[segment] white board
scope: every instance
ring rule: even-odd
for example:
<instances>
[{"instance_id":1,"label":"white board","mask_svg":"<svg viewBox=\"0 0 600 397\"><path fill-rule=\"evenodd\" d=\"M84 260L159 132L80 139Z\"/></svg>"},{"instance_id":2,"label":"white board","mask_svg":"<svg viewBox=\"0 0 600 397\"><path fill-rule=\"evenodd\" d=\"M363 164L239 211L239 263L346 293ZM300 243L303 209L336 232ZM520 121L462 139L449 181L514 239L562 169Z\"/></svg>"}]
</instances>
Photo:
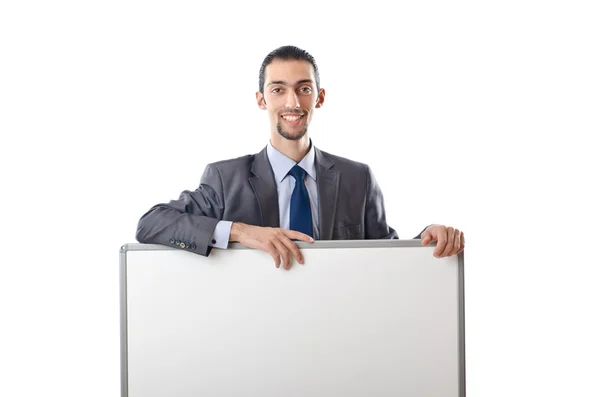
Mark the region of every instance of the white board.
<instances>
[{"instance_id":1,"label":"white board","mask_svg":"<svg viewBox=\"0 0 600 397\"><path fill-rule=\"evenodd\" d=\"M440 259L433 257L433 246L421 247L418 240L326 241L312 244L300 243L305 260L305 265L294 264L289 271L276 268L269 254L234 244L227 250L214 249L208 258L184 251L156 245L128 244L121 251L122 397L176 396L339 397L368 396L465 396L463 255Z\"/></svg>"}]
</instances>

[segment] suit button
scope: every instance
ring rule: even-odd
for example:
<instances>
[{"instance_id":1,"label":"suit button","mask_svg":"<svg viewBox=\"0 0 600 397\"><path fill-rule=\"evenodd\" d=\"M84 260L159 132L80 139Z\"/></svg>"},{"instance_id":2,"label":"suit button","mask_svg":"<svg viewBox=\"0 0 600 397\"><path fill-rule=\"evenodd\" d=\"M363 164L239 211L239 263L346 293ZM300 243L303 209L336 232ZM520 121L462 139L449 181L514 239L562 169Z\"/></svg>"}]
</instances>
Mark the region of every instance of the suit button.
<instances>
[{"instance_id":1,"label":"suit button","mask_svg":"<svg viewBox=\"0 0 600 397\"><path fill-rule=\"evenodd\" d=\"M186 249L190 249L190 243L186 243L185 246Z\"/></svg>"},{"instance_id":2,"label":"suit button","mask_svg":"<svg viewBox=\"0 0 600 397\"><path fill-rule=\"evenodd\" d=\"M196 245L192 243L190 247L192 249L190 250L195 250L196 249Z\"/></svg>"},{"instance_id":3,"label":"suit button","mask_svg":"<svg viewBox=\"0 0 600 397\"><path fill-rule=\"evenodd\" d=\"M180 240L175 239L177 240L175 240L175 245L179 245L180 244Z\"/></svg>"},{"instance_id":4,"label":"suit button","mask_svg":"<svg viewBox=\"0 0 600 397\"><path fill-rule=\"evenodd\" d=\"M175 239L171 238L170 241L171 244L175 244Z\"/></svg>"},{"instance_id":5,"label":"suit button","mask_svg":"<svg viewBox=\"0 0 600 397\"><path fill-rule=\"evenodd\" d=\"M181 248L185 248L185 243L184 242L180 242L179 247Z\"/></svg>"},{"instance_id":6,"label":"suit button","mask_svg":"<svg viewBox=\"0 0 600 397\"><path fill-rule=\"evenodd\" d=\"M212 241L212 244L216 244L217 242L214 238Z\"/></svg>"}]
</instances>

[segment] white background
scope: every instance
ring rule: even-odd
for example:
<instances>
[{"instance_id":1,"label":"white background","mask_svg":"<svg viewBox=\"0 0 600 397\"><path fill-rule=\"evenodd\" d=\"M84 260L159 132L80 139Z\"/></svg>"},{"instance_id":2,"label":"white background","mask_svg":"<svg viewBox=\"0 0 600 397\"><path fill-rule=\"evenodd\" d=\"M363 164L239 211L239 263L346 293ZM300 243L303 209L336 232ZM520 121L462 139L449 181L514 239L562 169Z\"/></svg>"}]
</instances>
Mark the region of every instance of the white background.
<instances>
[{"instance_id":1,"label":"white background","mask_svg":"<svg viewBox=\"0 0 600 397\"><path fill-rule=\"evenodd\" d=\"M423 1L387 4L375 0L364 3L254 2L241 3L140 1L54 2L5 1L0 7L0 160L1 164L0 387L1 396L119 396L119 292L118 251L122 243L133 242L138 218L154 204L176 198L182 190L196 188L206 163L260 151L269 137L267 114L254 104L259 67L265 55L279 45L295 44L315 55L327 93L325 107L317 109L310 135L321 149L370 164L384 192L389 222L403 238L411 238L429 223L446 223L466 232L466 293L467 395L472 396L600 396L600 293L598 161L600 86L600 16L592 1L521 1L465 1L445 2Z\"/></svg>"}]
</instances>

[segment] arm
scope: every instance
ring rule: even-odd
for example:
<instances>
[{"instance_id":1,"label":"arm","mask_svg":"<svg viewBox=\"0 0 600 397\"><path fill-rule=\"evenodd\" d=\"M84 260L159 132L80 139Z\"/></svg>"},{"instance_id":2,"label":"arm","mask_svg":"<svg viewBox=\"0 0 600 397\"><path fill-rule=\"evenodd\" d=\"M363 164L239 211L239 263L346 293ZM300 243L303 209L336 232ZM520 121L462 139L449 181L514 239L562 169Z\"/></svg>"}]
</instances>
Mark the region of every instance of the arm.
<instances>
[{"instance_id":1,"label":"arm","mask_svg":"<svg viewBox=\"0 0 600 397\"><path fill-rule=\"evenodd\" d=\"M369 167L367 165L367 194L365 214L365 239L398 239L397 232L387 224L386 219L383 195L374 175Z\"/></svg>"},{"instance_id":2,"label":"arm","mask_svg":"<svg viewBox=\"0 0 600 397\"><path fill-rule=\"evenodd\" d=\"M141 243L147 243L160 244L175 247L178 241L178 247L206 256L210 253L213 234L217 225L223 214L224 206L222 181L215 165L207 165L198 188L194 191L183 191L178 200L172 200L168 203L157 204L141 217L138 224L136 239Z\"/></svg>"},{"instance_id":3,"label":"arm","mask_svg":"<svg viewBox=\"0 0 600 397\"><path fill-rule=\"evenodd\" d=\"M299 263L303 263L302 255L292 239L308 242L314 241L311 237L295 231L249 225L237 222L221 221L224 209L223 188L219 172L214 165L208 165L204 173L199 188L194 191L184 191L177 200L173 200L165 204L159 204L151 208L139 221L136 237L139 242L159 244L182 248L206 256L210 253L212 246L226 249L228 241L237 241L247 247L261 249L271 254L278 268L283 257L284 268L289 269L291 265L290 258L290 253L294 255Z\"/></svg>"},{"instance_id":4,"label":"arm","mask_svg":"<svg viewBox=\"0 0 600 397\"><path fill-rule=\"evenodd\" d=\"M385 219L385 212L382 193L371 170L368 167L367 194L367 205L365 213L365 223L366 229L365 238L370 239L391 239L398 238L397 234L394 229L388 226ZM437 242L434 252L434 256L439 257L451 256L459 253L464 250L464 234L460 230L442 225L433 224L428 226L417 236L413 239L422 239L421 245L425 246L431 242Z\"/></svg>"}]
</instances>

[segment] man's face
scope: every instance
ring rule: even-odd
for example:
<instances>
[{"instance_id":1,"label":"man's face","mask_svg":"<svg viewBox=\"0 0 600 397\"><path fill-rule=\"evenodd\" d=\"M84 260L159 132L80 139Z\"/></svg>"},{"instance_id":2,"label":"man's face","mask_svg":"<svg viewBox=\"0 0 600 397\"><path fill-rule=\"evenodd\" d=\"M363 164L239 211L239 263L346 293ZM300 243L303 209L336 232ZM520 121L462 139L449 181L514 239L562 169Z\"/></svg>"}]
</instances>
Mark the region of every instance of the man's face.
<instances>
[{"instance_id":1,"label":"man's face","mask_svg":"<svg viewBox=\"0 0 600 397\"><path fill-rule=\"evenodd\" d=\"M264 95L257 91L256 95L259 107L268 110L272 132L276 132L287 140L300 140L306 133L315 107L320 107L324 99L324 90L317 91L313 67L310 62L302 60L275 60L265 68L265 76Z\"/></svg>"}]
</instances>

